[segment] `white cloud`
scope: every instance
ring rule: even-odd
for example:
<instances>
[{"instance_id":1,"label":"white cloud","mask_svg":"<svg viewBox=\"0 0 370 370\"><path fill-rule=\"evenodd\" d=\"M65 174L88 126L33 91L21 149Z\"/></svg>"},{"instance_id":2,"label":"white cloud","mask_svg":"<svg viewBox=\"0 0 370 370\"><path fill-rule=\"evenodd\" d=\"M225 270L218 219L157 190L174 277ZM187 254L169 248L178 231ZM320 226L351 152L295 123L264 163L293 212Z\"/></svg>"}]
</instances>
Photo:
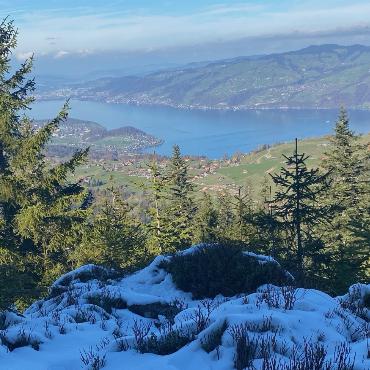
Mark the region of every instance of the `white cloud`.
<instances>
[{"instance_id":1,"label":"white cloud","mask_svg":"<svg viewBox=\"0 0 370 370\"><path fill-rule=\"evenodd\" d=\"M33 56L33 52L31 51L27 51L29 52L17 52L16 55L17 60L22 61L23 61Z\"/></svg>"},{"instance_id":2,"label":"white cloud","mask_svg":"<svg viewBox=\"0 0 370 370\"><path fill-rule=\"evenodd\" d=\"M63 50L61 50L57 52L54 56L54 58L58 59L61 58L62 58L70 54L70 52Z\"/></svg>"},{"instance_id":3,"label":"white cloud","mask_svg":"<svg viewBox=\"0 0 370 370\"><path fill-rule=\"evenodd\" d=\"M194 14L176 15L145 14L145 12L131 13L117 13L111 12L95 14L90 11L77 15L63 15L62 11L47 12L35 14L30 13L21 17L19 50L23 52L31 49L40 52L54 53L56 58L60 58L70 53L77 53L82 50L94 51L99 50L120 50L124 51L149 50L176 46L197 44L221 40L225 41L246 37L255 37L267 35L276 35L297 32L310 33L333 30L340 28L349 28L369 25L370 3L355 3L349 4L340 0L332 1L309 0L311 1L293 2L289 10L271 10L266 6L243 3L231 6L226 5L219 5L200 10ZM47 42L45 38L53 38L53 43Z\"/></svg>"}]
</instances>

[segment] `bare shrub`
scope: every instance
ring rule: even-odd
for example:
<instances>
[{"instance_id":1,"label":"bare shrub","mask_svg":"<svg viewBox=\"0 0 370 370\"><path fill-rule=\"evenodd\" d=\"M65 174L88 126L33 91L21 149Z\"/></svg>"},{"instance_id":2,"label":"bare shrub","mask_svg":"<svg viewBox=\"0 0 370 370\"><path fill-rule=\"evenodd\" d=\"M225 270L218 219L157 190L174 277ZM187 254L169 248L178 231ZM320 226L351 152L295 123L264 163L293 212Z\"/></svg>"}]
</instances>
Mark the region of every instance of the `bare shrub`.
<instances>
[{"instance_id":1,"label":"bare shrub","mask_svg":"<svg viewBox=\"0 0 370 370\"><path fill-rule=\"evenodd\" d=\"M0 335L0 339L3 345L7 347L10 352L18 348L29 346L31 346L33 349L38 351L41 343L42 342L38 340L34 338L33 338L31 334L26 332L24 328L20 328L18 331L16 338L14 340L10 340L7 335L7 331L6 330L1 332Z\"/></svg>"},{"instance_id":2,"label":"bare shrub","mask_svg":"<svg viewBox=\"0 0 370 370\"><path fill-rule=\"evenodd\" d=\"M85 309L78 307L77 311L74 317L74 321L77 323L83 323L85 322L96 323L96 320L95 313L90 310Z\"/></svg>"},{"instance_id":3,"label":"bare shrub","mask_svg":"<svg viewBox=\"0 0 370 370\"><path fill-rule=\"evenodd\" d=\"M84 350L80 351L80 358L82 362L85 366L89 366L89 369L94 370L99 370L103 368L105 366L106 362L106 354L101 355L98 351L94 351L92 347L91 346L88 350Z\"/></svg>"},{"instance_id":4,"label":"bare shrub","mask_svg":"<svg viewBox=\"0 0 370 370\"><path fill-rule=\"evenodd\" d=\"M52 339L53 336L52 335L50 328L49 322L47 321L45 321L44 324L45 333L45 337L49 339Z\"/></svg>"},{"instance_id":5,"label":"bare shrub","mask_svg":"<svg viewBox=\"0 0 370 370\"><path fill-rule=\"evenodd\" d=\"M343 343L336 347L334 355L333 361L327 359L327 350L324 345L318 342L312 342L305 340L302 351L297 345L293 347L289 362L287 364L277 360L276 356L271 356L266 350L262 355L263 361L262 366L262 370L340 370L354 370L354 358L351 359L350 350L347 344Z\"/></svg>"},{"instance_id":6,"label":"bare shrub","mask_svg":"<svg viewBox=\"0 0 370 370\"><path fill-rule=\"evenodd\" d=\"M159 334L149 333L151 326L136 322L133 329L137 351L141 353L153 353L159 355L167 355L176 352L194 339L194 334L189 331L185 331L181 328L175 328L172 322L167 320L158 327Z\"/></svg>"},{"instance_id":7,"label":"bare shrub","mask_svg":"<svg viewBox=\"0 0 370 370\"><path fill-rule=\"evenodd\" d=\"M209 353L216 349L220 346L222 341L222 337L224 333L227 329L228 325L226 321L224 321L221 326L215 329L209 334L203 338L201 340L201 345L202 349L208 353Z\"/></svg>"},{"instance_id":8,"label":"bare shrub","mask_svg":"<svg viewBox=\"0 0 370 370\"><path fill-rule=\"evenodd\" d=\"M300 297L298 297L297 290L294 286L291 285L283 286L280 288L275 287L269 284L263 289L257 297L256 305L259 309L263 303L266 303L269 308L281 308L285 310L292 310L295 304Z\"/></svg>"},{"instance_id":9,"label":"bare shrub","mask_svg":"<svg viewBox=\"0 0 370 370\"><path fill-rule=\"evenodd\" d=\"M146 341L145 341L150 331L152 326L152 322L146 323L141 320L135 320L132 329L134 335L135 341L135 346L138 352L141 353L145 353L145 345Z\"/></svg>"},{"instance_id":10,"label":"bare shrub","mask_svg":"<svg viewBox=\"0 0 370 370\"><path fill-rule=\"evenodd\" d=\"M253 338L249 337L247 325L243 324L237 324L229 327L229 332L233 339L235 347L234 364L234 368L237 370L242 370L250 368L253 366L253 361L256 357L258 346L257 341Z\"/></svg>"},{"instance_id":11,"label":"bare shrub","mask_svg":"<svg viewBox=\"0 0 370 370\"><path fill-rule=\"evenodd\" d=\"M369 315L368 311L370 307L370 294L368 293L362 296L361 289L361 285L355 285L351 287L346 299L339 299L340 306L344 309L349 311L355 315L367 321L369 319L368 315Z\"/></svg>"},{"instance_id":12,"label":"bare shrub","mask_svg":"<svg viewBox=\"0 0 370 370\"><path fill-rule=\"evenodd\" d=\"M336 346L334 356L334 363L336 364L337 370L354 370L355 354L352 358L351 354L351 350L348 344L344 342Z\"/></svg>"},{"instance_id":13,"label":"bare shrub","mask_svg":"<svg viewBox=\"0 0 370 370\"><path fill-rule=\"evenodd\" d=\"M189 316L190 320L192 320L195 326L194 334L198 334L208 327L208 326L210 322L210 316L214 309L217 307L218 303L213 300L202 300L197 306L194 312Z\"/></svg>"},{"instance_id":14,"label":"bare shrub","mask_svg":"<svg viewBox=\"0 0 370 370\"><path fill-rule=\"evenodd\" d=\"M270 331L273 332L278 332L280 328L281 327L273 325L272 320L272 316L263 316L262 322L246 322L249 331L261 333Z\"/></svg>"},{"instance_id":15,"label":"bare shrub","mask_svg":"<svg viewBox=\"0 0 370 370\"><path fill-rule=\"evenodd\" d=\"M58 325L58 329L59 333L63 335L67 333L66 326L65 327L66 323L65 322L63 323L59 323Z\"/></svg>"},{"instance_id":16,"label":"bare shrub","mask_svg":"<svg viewBox=\"0 0 370 370\"><path fill-rule=\"evenodd\" d=\"M284 308L286 310L292 310L297 300L297 289L293 286L282 286L280 289L283 300Z\"/></svg>"},{"instance_id":17,"label":"bare shrub","mask_svg":"<svg viewBox=\"0 0 370 370\"><path fill-rule=\"evenodd\" d=\"M269 284L259 293L257 297L256 304L257 308L260 308L263 303L266 303L269 308L280 308L281 304L281 299L279 291L274 287Z\"/></svg>"},{"instance_id":18,"label":"bare shrub","mask_svg":"<svg viewBox=\"0 0 370 370\"><path fill-rule=\"evenodd\" d=\"M117 338L115 338L117 349L120 352L127 351L132 348L131 347L128 342L127 339Z\"/></svg>"},{"instance_id":19,"label":"bare shrub","mask_svg":"<svg viewBox=\"0 0 370 370\"><path fill-rule=\"evenodd\" d=\"M355 319L352 316L348 311L342 308L338 308L334 309L334 311L342 320L342 321L347 333L341 333L344 334L348 334L349 338L353 342L366 338L367 333L366 326L366 322L365 325L364 325L360 323Z\"/></svg>"}]
</instances>

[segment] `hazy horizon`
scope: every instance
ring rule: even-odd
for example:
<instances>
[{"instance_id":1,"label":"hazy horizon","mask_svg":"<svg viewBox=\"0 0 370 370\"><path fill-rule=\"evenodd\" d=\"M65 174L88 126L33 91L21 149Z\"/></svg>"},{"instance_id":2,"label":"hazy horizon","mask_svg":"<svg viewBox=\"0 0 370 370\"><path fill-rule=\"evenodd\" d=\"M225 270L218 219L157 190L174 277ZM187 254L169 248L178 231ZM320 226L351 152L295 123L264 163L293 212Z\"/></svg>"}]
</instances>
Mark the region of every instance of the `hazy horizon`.
<instances>
[{"instance_id":1,"label":"hazy horizon","mask_svg":"<svg viewBox=\"0 0 370 370\"><path fill-rule=\"evenodd\" d=\"M361 44L370 46L370 4L364 0L346 1L330 0L325 2L314 0L298 1L294 0L277 2L270 0L262 2L254 0L225 2L204 0L183 2L138 0L116 1L102 3L96 0L75 2L68 0L63 2L39 0L33 1L18 1L0 0L0 16L12 18L19 31L19 41L15 56L19 62L31 55L35 55L35 75L44 77L49 75L71 78L93 76L107 70L111 74L125 75L202 61L224 59L243 56L274 53L300 49L312 45L333 43L343 45Z\"/></svg>"}]
</instances>

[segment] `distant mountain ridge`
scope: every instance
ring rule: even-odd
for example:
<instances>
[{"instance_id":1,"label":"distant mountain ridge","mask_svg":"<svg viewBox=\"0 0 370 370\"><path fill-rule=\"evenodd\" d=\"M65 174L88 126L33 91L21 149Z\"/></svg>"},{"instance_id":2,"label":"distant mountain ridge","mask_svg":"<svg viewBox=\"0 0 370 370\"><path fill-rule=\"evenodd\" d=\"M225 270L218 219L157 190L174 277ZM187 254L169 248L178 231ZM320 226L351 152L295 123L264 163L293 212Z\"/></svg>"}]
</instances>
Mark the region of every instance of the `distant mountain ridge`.
<instances>
[{"instance_id":1,"label":"distant mountain ridge","mask_svg":"<svg viewBox=\"0 0 370 370\"><path fill-rule=\"evenodd\" d=\"M75 98L120 103L151 105L164 105L185 108L222 109L314 108L337 108L341 105L351 108L370 109L370 47L360 45L344 46L329 44L308 47L300 50L277 54L243 57L205 63L195 63L182 68L163 70L143 76L131 76L100 79L50 92L40 98L71 97Z\"/></svg>"}]
</instances>

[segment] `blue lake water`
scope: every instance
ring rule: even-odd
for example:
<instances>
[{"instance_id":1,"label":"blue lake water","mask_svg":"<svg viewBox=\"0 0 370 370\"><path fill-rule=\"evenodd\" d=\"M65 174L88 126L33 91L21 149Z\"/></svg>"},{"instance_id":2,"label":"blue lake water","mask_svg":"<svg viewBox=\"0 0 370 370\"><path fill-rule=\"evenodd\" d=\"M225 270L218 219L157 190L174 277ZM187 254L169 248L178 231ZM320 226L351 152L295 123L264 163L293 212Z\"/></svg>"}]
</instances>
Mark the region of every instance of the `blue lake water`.
<instances>
[{"instance_id":1,"label":"blue lake water","mask_svg":"<svg viewBox=\"0 0 370 370\"><path fill-rule=\"evenodd\" d=\"M328 134L332 132L338 112L333 110L259 110L237 111L217 111L183 110L166 107L154 107L136 106L72 100L70 103L71 107L70 117L98 122L109 129L129 125L154 135L164 140L164 144L155 149L158 154L170 155L173 144L179 144L183 154L200 155L205 155L211 158L219 158L226 154L230 155L238 151L247 152L257 148L262 145L292 140L296 137L300 139ZM53 118L64 103L60 101L35 102L29 115L36 119ZM370 132L370 111L350 111L351 126L353 130L359 133Z\"/></svg>"}]
</instances>

